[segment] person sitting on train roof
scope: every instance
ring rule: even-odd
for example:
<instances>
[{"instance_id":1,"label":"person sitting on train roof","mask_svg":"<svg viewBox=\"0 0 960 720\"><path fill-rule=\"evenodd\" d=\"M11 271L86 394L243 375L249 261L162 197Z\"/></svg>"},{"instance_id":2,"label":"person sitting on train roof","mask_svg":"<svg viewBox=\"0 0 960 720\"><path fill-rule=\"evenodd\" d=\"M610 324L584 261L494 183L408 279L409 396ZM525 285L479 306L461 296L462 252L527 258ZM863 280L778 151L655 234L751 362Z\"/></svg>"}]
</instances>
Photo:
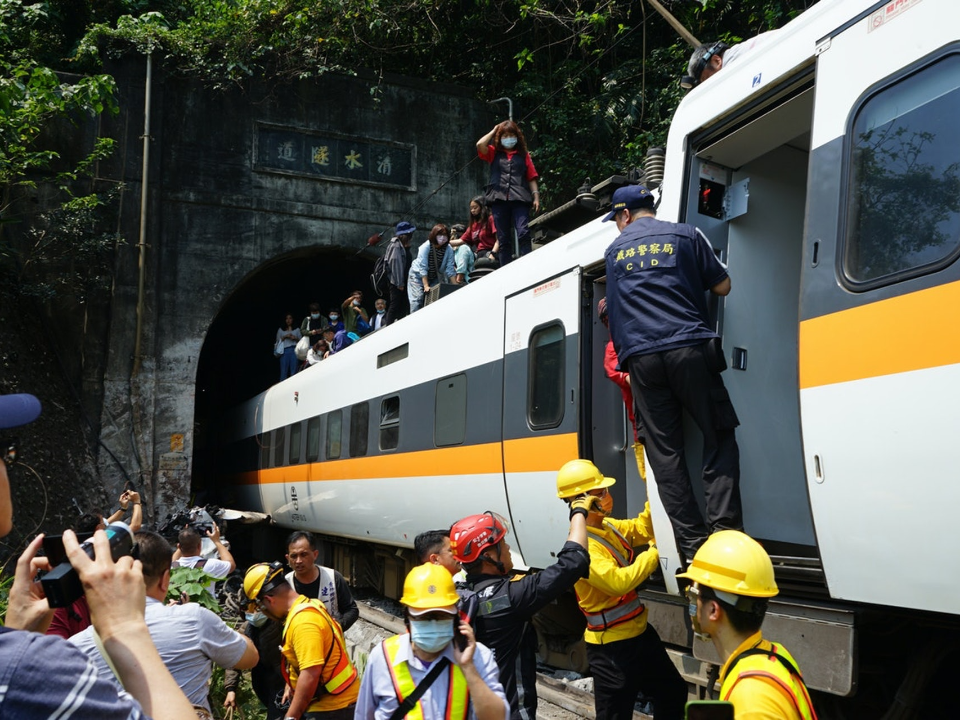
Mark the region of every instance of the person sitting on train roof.
<instances>
[{"instance_id":1,"label":"person sitting on train roof","mask_svg":"<svg viewBox=\"0 0 960 720\"><path fill-rule=\"evenodd\" d=\"M458 618L457 604L459 599L450 573L441 566L428 563L415 567L406 577L400 602L405 606L406 633L388 638L370 652L361 685L354 720L389 720L416 688L427 688L419 700L411 704L406 716L426 720L444 720L450 718L466 718L470 720L503 720L509 715L509 706L499 679L497 665L491 650L475 640L471 626Z\"/></svg>"},{"instance_id":2,"label":"person sitting on train roof","mask_svg":"<svg viewBox=\"0 0 960 720\"><path fill-rule=\"evenodd\" d=\"M690 58L687 68L688 75L684 78L683 85L687 90L704 82L722 69L747 53L770 41L778 31L774 30L759 35L741 43L730 46L722 41L702 44L695 49Z\"/></svg>"},{"instance_id":3,"label":"person sitting on train roof","mask_svg":"<svg viewBox=\"0 0 960 720\"><path fill-rule=\"evenodd\" d=\"M588 507L587 524L590 564L588 577L577 581L575 589L579 607L586 620L584 635L590 672L593 677L596 718L632 718L635 702L641 692L653 702L655 720L679 720L683 717L687 693L686 684L669 657L657 632L648 622L648 613L635 590L658 568L659 554L656 549L649 503L637 518L620 520L609 517L613 509L613 497L608 490L617 480L605 476L588 460L579 459L566 462L557 475L557 496L574 504L585 495L598 499ZM648 544L650 548L637 554L634 548Z\"/></svg>"},{"instance_id":4,"label":"person sitting on train roof","mask_svg":"<svg viewBox=\"0 0 960 720\"><path fill-rule=\"evenodd\" d=\"M455 560L451 548L451 544L448 530L430 530L418 534L414 540L414 549L419 564L432 563L446 568L452 577L461 572L460 564Z\"/></svg>"},{"instance_id":5,"label":"person sitting on train roof","mask_svg":"<svg viewBox=\"0 0 960 720\"><path fill-rule=\"evenodd\" d=\"M475 256L473 251L469 246L465 244L461 236L457 236L450 240L450 246L454 254L455 275L452 280L456 284L465 284L469 283L474 270L475 262Z\"/></svg>"},{"instance_id":6,"label":"person sitting on train roof","mask_svg":"<svg viewBox=\"0 0 960 720\"><path fill-rule=\"evenodd\" d=\"M377 298L375 301L375 313L370 322L372 332L384 328L387 309L387 301L383 298Z\"/></svg>"},{"instance_id":7,"label":"person sitting on train roof","mask_svg":"<svg viewBox=\"0 0 960 720\"><path fill-rule=\"evenodd\" d=\"M322 335L323 329L328 323L326 319L321 316L319 303L313 302L308 305L309 313L302 322L300 328L302 336L307 336L311 338L311 342L315 342Z\"/></svg>"},{"instance_id":8,"label":"person sitting on train roof","mask_svg":"<svg viewBox=\"0 0 960 720\"><path fill-rule=\"evenodd\" d=\"M354 290L352 294L343 301L341 308L343 315L343 321L344 327L347 331L355 333L360 337L370 331L369 317L366 311L362 306L363 294L362 290Z\"/></svg>"},{"instance_id":9,"label":"person sitting on train roof","mask_svg":"<svg viewBox=\"0 0 960 720\"><path fill-rule=\"evenodd\" d=\"M455 272L453 252L448 246L449 230L446 225L439 223L432 228L427 240L419 248L416 258L411 265L407 285L410 313L415 312L423 307L425 294L429 293L432 286L442 283L448 283Z\"/></svg>"},{"instance_id":10,"label":"person sitting on train roof","mask_svg":"<svg viewBox=\"0 0 960 720\"><path fill-rule=\"evenodd\" d=\"M779 718L785 720L817 720L812 702L795 660L783 646L764 639L761 630L769 599L778 594L772 562L761 545L741 531L726 530L715 533L700 547L686 572L677 576L694 582L687 590L689 612L695 632L709 636L723 664L719 674L721 700L732 702L736 719Z\"/></svg>"},{"instance_id":11,"label":"person sitting on train roof","mask_svg":"<svg viewBox=\"0 0 960 720\"><path fill-rule=\"evenodd\" d=\"M307 354L306 363L307 367L313 366L325 358L329 353L329 346L324 338L320 338L310 349Z\"/></svg>"},{"instance_id":12,"label":"person sitting on train roof","mask_svg":"<svg viewBox=\"0 0 960 720\"><path fill-rule=\"evenodd\" d=\"M492 512L465 517L450 528L450 541L454 559L462 565L467 575L465 589L478 596L479 608L474 623L478 639L493 650L500 670L500 679L511 705L511 719L536 718L537 705L536 674L538 639L531 620L538 611L572 588L579 579L587 577L589 565L586 525L587 510L596 500L585 496L571 503L569 534L553 565L539 572L515 577L510 547L506 540L506 525Z\"/></svg>"},{"instance_id":13,"label":"person sitting on train roof","mask_svg":"<svg viewBox=\"0 0 960 720\"><path fill-rule=\"evenodd\" d=\"M319 555L314 535L306 531L295 531L288 537L286 559L292 571L286 574L286 579L298 594L321 601L329 613L341 626L343 631L349 629L359 617L359 609L345 580L340 572L316 563Z\"/></svg>"}]
</instances>

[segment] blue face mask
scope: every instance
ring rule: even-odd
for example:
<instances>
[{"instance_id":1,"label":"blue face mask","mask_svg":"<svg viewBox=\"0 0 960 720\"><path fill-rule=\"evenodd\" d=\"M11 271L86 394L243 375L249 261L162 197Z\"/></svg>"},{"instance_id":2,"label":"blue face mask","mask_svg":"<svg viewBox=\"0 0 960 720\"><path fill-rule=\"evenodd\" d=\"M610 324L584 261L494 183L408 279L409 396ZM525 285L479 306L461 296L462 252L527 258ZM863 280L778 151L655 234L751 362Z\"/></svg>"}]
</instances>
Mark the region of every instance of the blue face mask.
<instances>
[{"instance_id":1,"label":"blue face mask","mask_svg":"<svg viewBox=\"0 0 960 720\"><path fill-rule=\"evenodd\" d=\"M319 313L311 313L311 318L315 320L318 319L319 319L320 315Z\"/></svg>"},{"instance_id":2,"label":"blue face mask","mask_svg":"<svg viewBox=\"0 0 960 720\"><path fill-rule=\"evenodd\" d=\"M501 143L504 148L509 149L514 148L517 144L517 137L507 136L501 139Z\"/></svg>"},{"instance_id":3,"label":"blue face mask","mask_svg":"<svg viewBox=\"0 0 960 720\"><path fill-rule=\"evenodd\" d=\"M338 314L329 314L329 319L331 323L335 323L337 322L339 317Z\"/></svg>"},{"instance_id":4,"label":"blue face mask","mask_svg":"<svg viewBox=\"0 0 960 720\"><path fill-rule=\"evenodd\" d=\"M410 623L411 641L424 652L431 653L441 652L454 637L453 616L449 619L437 620L417 620L411 618Z\"/></svg>"},{"instance_id":5,"label":"blue face mask","mask_svg":"<svg viewBox=\"0 0 960 720\"><path fill-rule=\"evenodd\" d=\"M245 618L248 623L254 627L262 627L267 622L268 618L262 611L258 610L254 613L245 612Z\"/></svg>"},{"instance_id":6,"label":"blue face mask","mask_svg":"<svg viewBox=\"0 0 960 720\"><path fill-rule=\"evenodd\" d=\"M382 308L379 308L375 311L379 314L383 314L387 311L386 310Z\"/></svg>"}]
</instances>

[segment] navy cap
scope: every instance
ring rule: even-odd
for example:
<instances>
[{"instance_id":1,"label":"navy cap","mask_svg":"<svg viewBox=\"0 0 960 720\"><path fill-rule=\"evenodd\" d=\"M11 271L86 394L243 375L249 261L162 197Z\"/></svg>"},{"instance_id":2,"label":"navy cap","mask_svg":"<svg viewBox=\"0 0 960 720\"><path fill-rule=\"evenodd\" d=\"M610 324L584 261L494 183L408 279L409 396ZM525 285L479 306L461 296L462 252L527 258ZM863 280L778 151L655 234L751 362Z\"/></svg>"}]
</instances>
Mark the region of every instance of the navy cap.
<instances>
[{"instance_id":1,"label":"navy cap","mask_svg":"<svg viewBox=\"0 0 960 720\"><path fill-rule=\"evenodd\" d=\"M649 190L641 185L630 185L616 189L612 197L612 211L602 220L605 222L613 220L617 212L626 209L637 209L645 207L653 207L654 201L653 197Z\"/></svg>"},{"instance_id":2,"label":"navy cap","mask_svg":"<svg viewBox=\"0 0 960 720\"><path fill-rule=\"evenodd\" d=\"M11 394L9 395L0 395L0 429L13 428L27 424L35 420L41 413L41 403L35 396L28 394Z\"/></svg>"},{"instance_id":3,"label":"navy cap","mask_svg":"<svg viewBox=\"0 0 960 720\"><path fill-rule=\"evenodd\" d=\"M396 225L395 232L396 235L399 236L407 234L411 234L417 230L416 226L409 222L405 221L401 221Z\"/></svg>"}]
</instances>

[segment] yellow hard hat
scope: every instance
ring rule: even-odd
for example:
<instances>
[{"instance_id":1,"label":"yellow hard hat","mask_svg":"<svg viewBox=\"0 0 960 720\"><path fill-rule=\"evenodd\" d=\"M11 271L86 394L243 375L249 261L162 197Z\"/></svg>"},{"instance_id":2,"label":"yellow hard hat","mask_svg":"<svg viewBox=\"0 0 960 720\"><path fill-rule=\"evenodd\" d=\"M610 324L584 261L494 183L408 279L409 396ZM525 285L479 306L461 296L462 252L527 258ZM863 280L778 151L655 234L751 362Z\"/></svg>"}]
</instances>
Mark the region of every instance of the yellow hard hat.
<instances>
[{"instance_id":1,"label":"yellow hard hat","mask_svg":"<svg viewBox=\"0 0 960 720\"><path fill-rule=\"evenodd\" d=\"M758 542L742 532L731 530L724 530L713 533L699 549L687 571L676 577L686 578L712 589L741 596L763 598L772 597L778 594L772 563L768 554Z\"/></svg>"},{"instance_id":2,"label":"yellow hard hat","mask_svg":"<svg viewBox=\"0 0 960 720\"><path fill-rule=\"evenodd\" d=\"M559 469L557 477L557 497L562 498L576 497L583 494L590 490L604 488L611 486L617 481L613 478L605 477L595 465L588 460L576 459L567 462Z\"/></svg>"},{"instance_id":3,"label":"yellow hard hat","mask_svg":"<svg viewBox=\"0 0 960 720\"><path fill-rule=\"evenodd\" d=\"M248 569L244 577L243 586L246 597L252 601L257 600L261 596L286 581L284 576L282 563L277 562L270 563L259 563L252 566Z\"/></svg>"},{"instance_id":4,"label":"yellow hard hat","mask_svg":"<svg viewBox=\"0 0 960 720\"><path fill-rule=\"evenodd\" d=\"M411 614L418 615L425 611L438 610L446 610L458 603L459 598L451 575L443 566L430 563L426 563L411 570L405 578L403 593L400 602L410 609Z\"/></svg>"}]
</instances>

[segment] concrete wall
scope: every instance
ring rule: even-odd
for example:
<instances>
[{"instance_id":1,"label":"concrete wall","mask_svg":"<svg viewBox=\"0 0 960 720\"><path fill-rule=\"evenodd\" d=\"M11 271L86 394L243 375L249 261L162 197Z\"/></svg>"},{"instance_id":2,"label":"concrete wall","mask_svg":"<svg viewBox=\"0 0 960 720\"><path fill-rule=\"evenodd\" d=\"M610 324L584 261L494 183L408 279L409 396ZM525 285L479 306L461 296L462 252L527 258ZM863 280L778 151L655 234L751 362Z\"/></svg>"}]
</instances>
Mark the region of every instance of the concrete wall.
<instances>
[{"instance_id":1,"label":"concrete wall","mask_svg":"<svg viewBox=\"0 0 960 720\"><path fill-rule=\"evenodd\" d=\"M259 81L246 90L213 91L195 82L154 73L141 372L131 381L137 317L139 208L144 59L133 56L109 69L120 82L123 112L100 130L120 139L121 152L99 169L101 177L125 182L120 227L129 244L118 250L115 285L104 347L89 350L105 358L84 368L84 391L89 407L101 407L101 439L135 475L139 466L145 491L154 491L157 519L188 499L195 424L194 412L198 362L211 324L237 290L267 265L309 262L312 252L326 250L317 273L335 270L336 258L353 259L372 233L389 229L402 218L428 228L436 221L462 222L468 200L482 187L487 169L475 160L474 141L494 123L489 110L461 89L394 77L380 84L375 97L370 90L376 80L329 75L320 79L279 86ZM119 491L124 481L115 464L101 452L100 468L109 494ZM230 372L243 372L242 354L227 364ZM384 158L393 155L392 176L386 176ZM255 331L272 336L276 326Z\"/></svg>"}]
</instances>

